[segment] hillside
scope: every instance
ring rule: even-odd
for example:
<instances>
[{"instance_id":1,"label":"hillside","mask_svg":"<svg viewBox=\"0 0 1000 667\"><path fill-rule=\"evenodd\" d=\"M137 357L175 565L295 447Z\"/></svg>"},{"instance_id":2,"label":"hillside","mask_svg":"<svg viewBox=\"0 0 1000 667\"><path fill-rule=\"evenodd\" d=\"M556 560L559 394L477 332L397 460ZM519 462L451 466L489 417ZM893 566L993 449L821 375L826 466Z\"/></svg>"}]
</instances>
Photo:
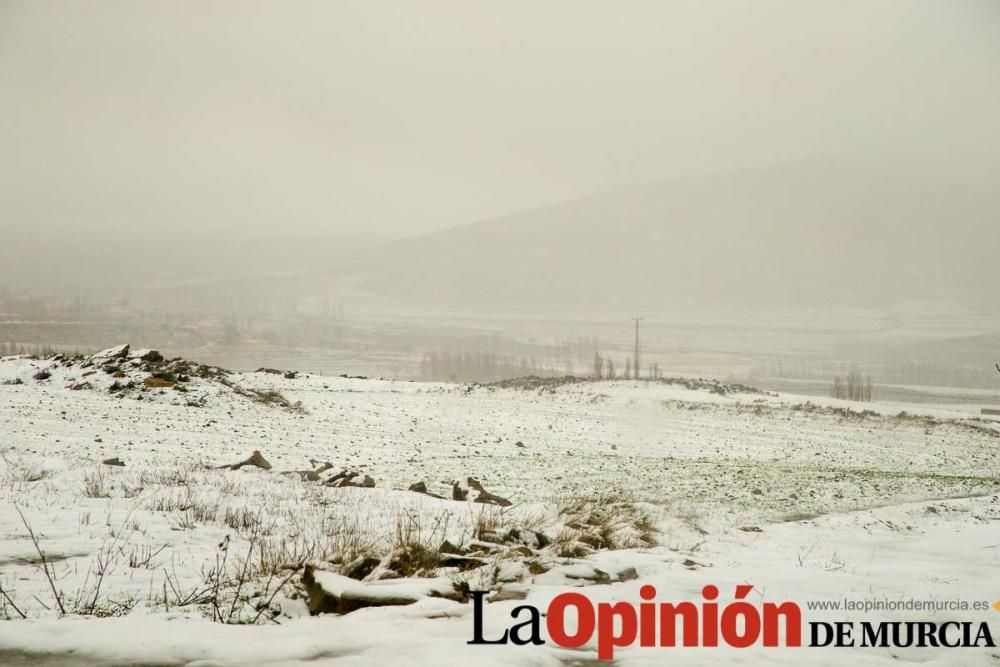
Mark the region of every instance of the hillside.
<instances>
[{"instance_id":1,"label":"hillside","mask_svg":"<svg viewBox=\"0 0 1000 667\"><path fill-rule=\"evenodd\" d=\"M816 161L657 182L388 243L366 262L364 286L376 294L452 304L569 304L647 306L700 299L781 304L892 304L906 298L933 296L973 303L997 303L993 286L1000 272L990 249L1000 246L1000 199L994 177L936 173L931 170Z\"/></svg>"}]
</instances>

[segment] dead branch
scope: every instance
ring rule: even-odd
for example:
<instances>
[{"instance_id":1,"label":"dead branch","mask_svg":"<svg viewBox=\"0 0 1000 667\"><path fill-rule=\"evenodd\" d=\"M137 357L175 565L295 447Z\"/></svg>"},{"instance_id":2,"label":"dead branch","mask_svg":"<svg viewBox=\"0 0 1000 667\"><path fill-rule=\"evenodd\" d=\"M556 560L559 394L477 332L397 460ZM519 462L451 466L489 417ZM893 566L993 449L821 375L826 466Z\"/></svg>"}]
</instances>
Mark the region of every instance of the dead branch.
<instances>
[{"instance_id":1,"label":"dead branch","mask_svg":"<svg viewBox=\"0 0 1000 667\"><path fill-rule=\"evenodd\" d=\"M15 503L14 507L20 517L39 556L43 567L43 571L49 584L61 615L67 614L54 580L54 575L49 570L49 565L44 552L41 548L37 538L28 522L18 506Z\"/></svg>"}]
</instances>

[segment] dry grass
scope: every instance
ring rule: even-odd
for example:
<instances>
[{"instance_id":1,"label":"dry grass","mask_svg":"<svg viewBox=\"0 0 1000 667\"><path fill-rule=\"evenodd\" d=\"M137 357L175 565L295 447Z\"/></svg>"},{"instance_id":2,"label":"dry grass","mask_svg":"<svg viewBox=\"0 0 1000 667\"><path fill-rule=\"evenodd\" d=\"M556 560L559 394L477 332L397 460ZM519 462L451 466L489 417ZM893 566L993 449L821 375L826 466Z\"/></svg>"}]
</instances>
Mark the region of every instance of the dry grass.
<instances>
[{"instance_id":1,"label":"dry grass","mask_svg":"<svg viewBox=\"0 0 1000 667\"><path fill-rule=\"evenodd\" d=\"M651 515L627 494L619 492L612 492L595 498L571 499L561 503L559 513L565 525L554 538L553 543L560 555L567 557L580 557L597 550L638 548L654 546L658 540L658 533Z\"/></svg>"},{"instance_id":2,"label":"dry grass","mask_svg":"<svg viewBox=\"0 0 1000 667\"><path fill-rule=\"evenodd\" d=\"M111 494L106 482L105 472L99 467L94 470L84 473L83 479L84 483L84 495L89 498L109 498Z\"/></svg>"},{"instance_id":3,"label":"dry grass","mask_svg":"<svg viewBox=\"0 0 1000 667\"><path fill-rule=\"evenodd\" d=\"M0 452L0 459L5 463L3 475L0 479L0 484L14 491L24 490L27 485L42 481L51 477L53 473L37 463L25 462L20 456L15 460Z\"/></svg>"}]
</instances>

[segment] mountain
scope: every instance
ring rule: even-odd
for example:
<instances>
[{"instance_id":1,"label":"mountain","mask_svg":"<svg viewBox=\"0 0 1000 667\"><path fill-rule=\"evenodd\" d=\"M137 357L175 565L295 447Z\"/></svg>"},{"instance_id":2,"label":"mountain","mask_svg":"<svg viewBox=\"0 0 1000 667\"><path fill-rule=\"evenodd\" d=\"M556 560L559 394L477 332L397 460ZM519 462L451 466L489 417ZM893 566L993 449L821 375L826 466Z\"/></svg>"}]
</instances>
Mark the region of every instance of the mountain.
<instances>
[{"instance_id":1,"label":"mountain","mask_svg":"<svg viewBox=\"0 0 1000 667\"><path fill-rule=\"evenodd\" d=\"M763 168L665 180L391 242L367 259L362 285L375 294L430 303L490 305L515 304L654 306L671 302L696 300L770 304L890 304L906 298L944 297L974 304L995 303L1000 266L993 254L1000 246L1000 182L992 173L942 174L926 168L850 164L832 161L807 161Z\"/></svg>"}]
</instances>

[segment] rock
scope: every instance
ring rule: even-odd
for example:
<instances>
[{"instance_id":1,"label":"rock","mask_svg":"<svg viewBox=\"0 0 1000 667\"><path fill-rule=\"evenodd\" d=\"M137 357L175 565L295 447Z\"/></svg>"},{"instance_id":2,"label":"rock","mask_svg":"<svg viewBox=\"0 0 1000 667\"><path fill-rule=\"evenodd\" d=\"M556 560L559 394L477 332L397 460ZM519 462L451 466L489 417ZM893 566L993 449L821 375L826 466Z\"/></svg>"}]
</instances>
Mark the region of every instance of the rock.
<instances>
[{"instance_id":1,"label":"rock","mask_svg":"<svg viewBox=\"0 0 1000 667\"><path fill-rule=\"evenodd\" d=\"M509 506L512 504L509 500L493 494L485 490L480 482L473 478L469 477L464 485L457 482L453 482L452 496L453 500L470 500L477 503L497 505L498 506Z\"/></svg>"},{"instance_id":2,"label":"rock","mask_svg":"<svg viewBox=\"0 0 1000 667\"><path fill-rule=\"evenodd\" d=\"M759 533L763 532L763 529L757 526L743 526L738 529L744 532Z\"/></svg>"},{"instance_id":3,"label":"rock","mask_svg":"<svg viewBox=\"0 0 1000 667\"><path fill-rule=\"evenodd\" d=\"M381 563L380 559L369 556L359 556L342 568L342 573L349 578L357 580L362 580L374 571Z\"/></svg>"},{"instance_id":4,"label":"rock","mask_svg":"<svg viewBox=\"0 0 1000 667\"><path fill-rule=\"evenodd\" d=\"M314 568L310 565L306 565L301 576L301 581L307 593L308 597L307 605L311 615L315 615L325 613L338 613L340 602L339 597L327 593L320 584L316 581Z\"/></svg>"},{"instance_id":5,"label":"rock","mask_svg":"<svg viewBox=\"0 0 1000 667\"><path fill-rule=\"evenodd\" d=\"M596 567L586 561L579 561L574 563L566 564L555 567L548 572L536 578L534 583L582 586L597 585L606 585L612 583L612 577L605 571Z\"/></svg>"},{"instance_id":6,"label":"rock","mask_svg":"<svg viewBox=\"0 0 1000 667\"><path fill-rule=\"evenodd\" d=\"M118 457L112 457L102 461L102 464L112 466L124 467L125 463Z\"/></svg>"},{"instance_id":7,"label":"rock","mask_svg":"<svg viewBox=\"0 0 1000 667\"><path fill-rule=\"evenodd\" d=\"M487 599L490 602L513 601L524 600L527 596L527 590L510 588L511 587L503 587Z\"/></svg>"},{"instance_id":8,"label":"rock","mask_svg":"<svg viewBox=\"0 0 1000 667\"><path fill-rule=\"evenodd\" d=\"M638 579L638 573L634 567L627 567L617 573L617 582L624 582Z\"/></svg>"},{"instance_id":9,"label":"rock","mask_svg":"<svg viewBox=\"0 0 1000 667\"><path fill-rule=\"evenodd\" d=\"M463 499L464 501L471 493L473 502L493 505L505 507L512 505L511 501L486 491L480 482L472 477L467 477L467 486L469 490L465 492Z\"/></svg>"},{"instance_id":10,"label":"rock","mask_svg":"<svg viewBox=\"0 0 1000 667\"><path fill-rule=\"evenodd\" d=\"M476 556L442 553L438 562L438 567L447 568L455 568L459 571L465 571L481 567L487 564L487 560Z\"/></svg>"},{"instance_id":11,"label":"rock","mask_svg":"<svg viewBox=\"0 0 1000 667\"><path fill-rule=\"evenodd\" d=\"M365 488L372 488L376 486L375 480L367 474L363 475L358 474L350 477L344 476L338 476L332 481L325 485L340 488L350 487Z\"/></svg>"},{"instance_id":12,"label":"rock","mask_svg":"<svg viewBox=\"0 0 1000 667\"><path fill-rule=\"evenodd\" d=\"M425 483L421 481L410 485L408 488L409 491L423 494L432 497L440 499L444 499L442 496L429 492Z\"/></svg>"},{"instance_id":13,"label":"rock","mask_svg":"<svg viewBox=\"0 0 1000 667\"><path fill-rule=\"evenodd\" d=\"M124 360L129 357L130 345L126 344L106 349L91 356L90 360L95 361L99 361L103 363L112 363L118 360Z\"/></svg>"},{"instance_id":14,"label":"rock","mask_svg":"<svg viewBox=\"0 0 1000 667\"><path fill-rule=\"evenodd\" d=\"M232 470L238 470L244 466L251 465L266 470L270 470L272 466L262 455L260 451L255 450L250 457L243 461L233 464L218 466L221 468L228 468Z\"/></svg>"},{"instance_id":15,"label":"rock","mask_svg":"<svg viewBox=\"0 0 1000 667\"><path fill-rule=\"evenodd\" d=\"M284 380L285 379L293 380L297 378L297 372L293 371L287 371L283 373Z\"/></svg>"},{"instance_id":16,"label":"rock","mask_svg":"<svg viewBox=\"0 0 1000 667\"><path fill-rule=\"evenodd\" d=\"M339 472L327 475L323 483L328 486L338 486L341 479L349 479L359 475L358 471L350 471L347 469L341 469Z\"/></svg>"},{"instance_id":17,"label":"rock","mask_svg":"<svg viewBox=\"0 0 1000 667\"><path fill-rule=\"evenodd\" d=\"M256 370L257 373L262 373L278 375L282 374L282 371L275 369L271 368L261 367Z\"/></svg>"},{"instance_id":18,"label":"rock","mask_svg":"<svg viewBox=\"0 0 1000 667\"><path fill-rule=\"evenodd\" d=\"M33 374L32 378L37 381L42 381L47 380L51 377L51 373L47 369L43 369Z\"/></svg>"},{"instance_id":19,"label":"rock","mask_svg":"<svg viewBox=\"0 0 1000 667\"><path fill-rule=\"evenodd\" d=\"M483 540L473 539L468 541L468 552L478 554L490 554L499 551L505 546L500 543L485 541Z\"/></svg>"},{"instance_id":20,"label":"rock","mask_svg":"<svg viewBox=\"0 0 1000 667\"><path fill-rule=\"evenodd\" d=\"M565 575L568 579L580 579L598 584L611 584L611 578L608 573L598 568L594 567L591 572L584 574L578 574L572 571L570 572L566 572Z\"/></svg>"},{"instance_id":21,"label":"rock","mask_svg":"<svg viewBox=\"0 0 1000 667\"><path fill-rule=\"evenodd\" d=\"M519 441L518 440L515 444L515 447L524 448L526 447L523 442Z\"/></svg>"},{"instance_id":22,"label":"rock","mask_svg":"<svg viewBox=\"0 0 1000 667\"><path fill-rule=\"evenodd\" d=\"M88 390L92 389L92 385L88 382L85 381L71 385L70 389L74 391L84 390Z\"/></svg>"},{"instance_id":23,"label":"rock","mask_svg":"<svg viewBox=\"0 0 1000 667\"><path fill-rule=\"evenodd\" d=\"M308 608L312 615L327 613L345 614L366 607L409 605L427 596L462 601L462 595L447 581L436 579L412 578L387 580L365 583L335 573L317 570L312 565L305 565L301 581L308 595Z\"/></svg>"},{"instance_id":24,"label":"rock","mask_svg":"<svg viewBox=\"0 0 1000 667\"><path fill-rule=\"evenodd\" d=\"M465 553L465 550L455 545L448 540L444 540L441 544L438 550L440 554L458 554L460 555Z\"/></svg>"},{"instance_id":25,"label":"rock","mask_svg":"<svg viewBox=\"0 0 1000 667\"><path fill-rule=\"evenodd\" d=\"M161 353L155 350L149 350L141 353L136 356L142 361L152 363L163 362L164 358Z\"/></svg>"}]
</instances>

